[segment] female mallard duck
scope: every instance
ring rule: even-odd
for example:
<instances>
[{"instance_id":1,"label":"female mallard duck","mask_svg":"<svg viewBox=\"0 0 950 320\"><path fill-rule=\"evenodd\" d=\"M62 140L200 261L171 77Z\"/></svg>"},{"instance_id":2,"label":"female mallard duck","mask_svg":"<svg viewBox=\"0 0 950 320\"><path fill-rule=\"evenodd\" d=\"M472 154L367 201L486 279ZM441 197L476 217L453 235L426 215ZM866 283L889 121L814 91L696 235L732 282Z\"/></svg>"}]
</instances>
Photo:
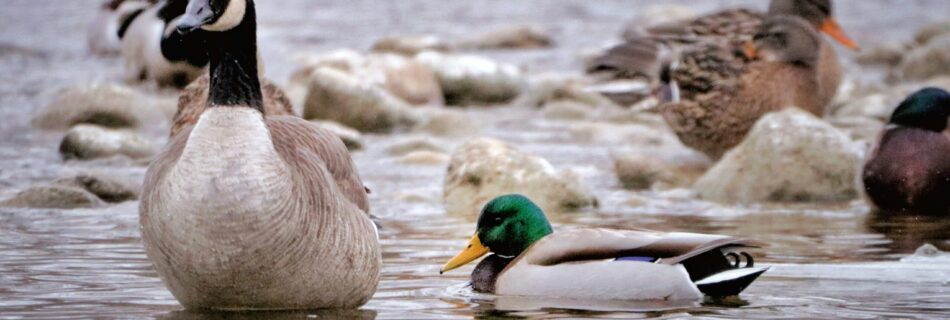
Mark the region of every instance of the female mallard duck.
<instances>
[{"instance_id":1,"label":"female mallard duck","mask_svg":"<svg viewBox=\"0 0 950 320\"><path fill-rule=\"evenodd\" d=\"M184 87L202 74L208 63L207 54L201 49L205 45L204 32L197 32L186 36L175 32L175 25L185 11L188 0L164 0L158 2L137 16L130 24L122 40L122 55L125 62L125 78L130 81L155 81L158 85Z\"/></svg>"},{"instance_id":2,"label":"female mallard duck","mask_svg":"<svg viewBox=\"0 0 950 320\"><path fill-rule=\"evenodd\" d=\"M739 293L769 268L753 267L752 256L744 252L736 253L729 251L751 246L747 241L727 236L685 233L667 233L643 230L580 229L554 232L541 209L526 197L519 195L505 195L490 201L484 208L478 220L475 236L471 239L466 249L446 263L441 272L455 269L490 252L492 253L477 265L471 275L472 285L476 291L503 295L544 296L581 299L610 300L649 300L658 299L675 300L698 299L705 294L713 296L731 296ZM741 256L747 261L746 266L740 267Z\"/></svg>"},{"instance_id":3,"label":"female mallard duck","mask_svg":"<svg viewBox=\"0 0 950 320\"><path fill-rule=\"evenodd\" d=\"M925 88L913 94L901 103L892 115L890 122L864 167L863 178L867 194L876 206L888 213L908 213L928 215L950 215L950 167L950 132L947 125L950 120L950 92L936 88Z\"/></svg>"},{"instance_id":4,"label":"female mallard duck","mask_svg":"<svg viewBox=\"0 0 950 320\"><path fill-rule=\"evenodd\" d=\"M664 94L670 101L659 106L666 121L684 144L705 153L713 158L719 158L729 149L738 144L759 118L767 113L791 106L795 106L820 116L828 101L816 93L821 86L821 80L817 74L820 41L816 32L802 19L791 16L774 16L766 20L761 26L753 41L743 45L732 42L721 42L700 44L683 52L682 58L665 69L663 79L666 84ZM745 51L745 55L736 53Z\"/></svg>"},{"instance_id":5,"label":"female mallard duck","mask_svg":"<svg viewBox=\"0 0 950 320\"><path fill-rule=\"evenodd\" d=\"M208 106L194 126L184 128L152 163L147 173L140 208L140 223L146 251L167 287L185 307L195 309L290 309L353 308L364 304L374 293L379 280L381 256L375 227L368 214L367 195L345 145L334 135L298 117L266 115L258 74L254 0L191 0L186 14L177 26L179 32L207 31L211 75Z\"/></svg>"},{"instance_id":6,"label":"female mallard duck","mask_svg":"<svg viewBox=\"0 0 950 320\"><path fill-rule=\"evenodd\" d=\"M632 35L625 35L625 42L606 51L603 55L596 57L588 67L588 72L599 73L606 73L615 78L630 78L643 77L650 80L659 80L662 64L673 58L677 52L696 43L714 38L742 42L750 40L768 16L789 15L796 16L804 19L817 30L821 30L843 45L856 51L859 46L845 34L833 16L831 0L772 0L767 14L746 9L727 10L704 16L691 20L658 25ZM841 81L841 69L836 53L830 44L822 40L820 44L820 52L818 68L822 85L819 94L823 99L831 100L836 93Z\"/></svg>"}]
</instances>

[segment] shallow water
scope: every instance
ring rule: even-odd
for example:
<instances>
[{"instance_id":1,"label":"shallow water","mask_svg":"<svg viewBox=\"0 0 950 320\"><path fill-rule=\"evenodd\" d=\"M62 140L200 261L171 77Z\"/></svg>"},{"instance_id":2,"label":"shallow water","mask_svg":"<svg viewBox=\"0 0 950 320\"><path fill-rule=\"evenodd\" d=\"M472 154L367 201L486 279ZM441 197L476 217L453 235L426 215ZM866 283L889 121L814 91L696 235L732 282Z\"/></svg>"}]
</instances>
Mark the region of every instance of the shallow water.
<instances>
[{"instance_id":1,"label":"shallow water","mask_svg":"<svg viewBox=\"0 0 950 320\"><path fill-rule=\"evenodd\" d=\"M474 293L465 286L468 267L440 276L437 269L462 246L473 229L475 215L447 216L440 203L445 166L411 166L397 163L384 149L412 134L367 137L367 149L353 154L370 189L373 212L383 220L384 275L376 296L362 311L249 314L199 314L184 312L162 284L145 257L139 238L136 201L100 209L50 210L0 208L0 318L37 318L144 317L179 319L234 318L448 318L515 316L547 318L672 318L690 316L717 318L950 318L950 259L945 257L904 259L925 242L950 250L950 223L944 220L882 218L872 214L862 201L820 205L730 207L694 200L683 190L634 193L622 190L613 177L611 155L652 152L672 161L703 161L686 149L664 150L571 134L575 124L543 119L537 111L516 107L466 110L482 128L481 134L504 139L521 149L548 158L557 169L570 168L578 172L600 200L599 208L549 216L557 226L633 227L733 234L769 244L758 253L757 263L774 267L738 299L680 303L658 302L606 302L494 297ZM451 38L496 25L530 22L551 28L559 45L553 49L486 53L490 56L522 66L528 73L575 72L581 68L575 56L582 50L600 46L613 38L623 21L649 2L560 0L500 1L333 1L283 0L259 1L261 46L269 77L283 83L294 67L293 55L347 47L364 49L381 36L395 34L434 33ZM24 188L88 170L141 178L145 168L121 159L63 163L55 151L62 133L37 131L29 126L29 118L62 87L94 81L119 81L120 60L90 57L85 50L85 23L92 17L95 1L5 0L0 13L0 88L0 199ZM950 1L839 1L840 22L865 46L908 39L916 29L950 11ZM733 5L765 6L763 1L705 1L696 10L700 12ZM440 137L449 151L466 137ZM161 140L165 120L157 119L151 136ZM850 76L862 76L849 64Z\"/></svg>"}]
</instances>

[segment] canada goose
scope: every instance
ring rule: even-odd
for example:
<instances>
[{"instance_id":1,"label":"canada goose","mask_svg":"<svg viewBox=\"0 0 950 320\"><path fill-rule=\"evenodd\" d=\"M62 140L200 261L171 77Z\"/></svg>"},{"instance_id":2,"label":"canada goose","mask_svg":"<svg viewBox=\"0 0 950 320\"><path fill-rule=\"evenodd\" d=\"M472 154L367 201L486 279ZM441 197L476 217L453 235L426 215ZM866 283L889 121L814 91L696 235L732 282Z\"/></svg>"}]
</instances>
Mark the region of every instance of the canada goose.
<instances>
[{"instance_id":1,"label":"canada goose","mask_svg":"<svg viewBox=\"0 0 950 320\"><path fill-rule=\"evenodd\" d=\"M471 284L475 291L505 295L540 296L580 299L613 300L682 300L701 299L703 295L718 296L737 295L769 268L754 267L753 257L746 252L733 252L752 245L748 241L727 236L687 233L669 233L645 230L579 229L554 231L541 209L529 199L521 195L505 195L490 201L483 209L478 219L475 233L464 250L444 265L440 272L447 272L487 254L492 253L477 265L471 275ZM739 265L744 258L745 266Z\"/></svg>"},{"instance_id":2,"label":"canada goose","mask_svg":"<svg viewBox=\"0 0 950 320\"><path fill-rule=\"evenodd\" d=\"M152 163L146 175L140 207L140 223L146 251L167 287L186 308L237 310L355 308L367 302L374 293L380 277L381 256L376 229L368 214L367 195L347 149L337 136L298 117L266 115L257 67L256 14L254 0L191 0L177 27L179 33L207 32L210 79L208 107L193 126L183 128Z\"/></svg>"},{"instance_id":3,"label":"canada goose","mask_svg":"<svg viewBox=\"0 0 950 320\"><path fill-rule=\"evenodd\" d=\"M639 34L628 36L625 42L610 49L594 59L588 67L588 72L606 74L613 78L634 78L641 77L652 81L659 80L662 65L676 59L675 55L686 47L713 37L726 40L749 41L768 16L791 15L805 19L812 27L825 33L849 49L858 50L859 46L843 32L833 15L833 6L831 0L771 0L768 12L764 13L745 9L726 10L691 20L663 24L651 27ZM836 94L842 78L840 63L833 47L822 39L820 49L820 56L817 69L822 85L818 94L824 100L831 100Z\"/></svg>"},{"instance_id":4,"label":"canada goose","mask_svg":"<svg viewBox=\"0 0 950 320\"><path fill-rule=\"evenodd\" d=\"M208 107L207 103L208 99L210 83L210 78L207 74L200 77L183 89L179 97L178 108L176 113L172 121L172 125L169 136L173 137L179 133L184 127L193 125L197 122L199 117ZM261 78L261 81L265 113L269 116L286 115L294 115L293 106L286 94L280 87L265 78Z\"/></svg>"},{"instance_id":5,"label":"canada goose","mask_svg":"<svg viewBox=\"0 0 950 320\"><path fill-rule=\"evenodd\" d=\"M107 55L118 54L121 49L121 40L124 36L129 26L134 19L152 4L154 4L155 0L109 0L100 7L96 17L89 23L87 44L91 53L101 55Z\"/></svg>"},{"instance_id":6,"label":"canada goose","mask_svg":"<svg viewBox=\"0 0 950 320\"><path fill-rule=\"evenodd\" d=\"M719 42L696 45L684 51L681 58L666 68L663 75L665 99L672 100L658 106L666 121L684 144L717 159L741 141L759 118L767 113L791 106L796 106L821 117L828 101L816 93L821 85L817 69L820 57L820 40L818 35L803 19L792 16L772 16L762 24L753 41L743 44L732 41ZM746 56L736 53L745 50Z\"/></svg>"},{"instance_id":7,"label":"canada goose","mask_svg":"<svg viewBox=\"0 0 950 320\"><path fill-rule=\"evenodd\" d=\"M906 214L944 216L950 217L950 172L950 129L947 124L950 119L950 93L940 88L926 88L912 94L900 104L891 117L889 126L886 128L864 166L863 178L867 194L874 204L887 214Z\"/></svg>"},{"instance_id":8,"label":"canada goose","mask_svg":"<svg viewBox=\"0 0 950 320\"><path fill-rule=\"evenodd\" d=\"M185 11L187 0L162 0L147 9L131 22L122 41L122 55L125 61L125 76L128 81L154 81L161 86L169 86L184 87L202 74L208 63L207 53L200 49L204 46L205 32L196 32L186 36L175 32L174 26Z\"/></svg>"}]
</instances>

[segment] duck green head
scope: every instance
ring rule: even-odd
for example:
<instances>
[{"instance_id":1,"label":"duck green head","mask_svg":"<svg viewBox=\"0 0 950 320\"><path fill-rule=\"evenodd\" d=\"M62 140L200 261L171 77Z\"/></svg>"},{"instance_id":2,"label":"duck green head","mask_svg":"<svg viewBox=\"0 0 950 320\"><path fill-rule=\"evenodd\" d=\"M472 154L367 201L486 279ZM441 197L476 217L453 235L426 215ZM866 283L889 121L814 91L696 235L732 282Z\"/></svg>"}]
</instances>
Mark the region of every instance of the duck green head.
<instances>
[{"instance_id":1,"label":"duck green head","mask_svg":"<svg viewBox=\"0 0 950 320\"><path fill-rule=\"evenodd\" d=\"M445 264L440 273L452 270L468 263L490 252L507 257L515 257L519 255L535 242L552 233L553 230L542 209L524 195L511 194L498 197L486 204L479 217L474 235L465 249Z\"/></svg>"},{"instance_id":2,"label":"duck green head","mask_svg":"<svg viewBox=\"0 0 950 320\"><path fill-rule=\"evenodd\" d=\"M892 115L890 122L898 125L919 128L939 132L944 131L948 125L948 118L950 118L950 93L942 89L931 87L919 90L904 100L897 108Z\"/></svg>"}]
</instances>

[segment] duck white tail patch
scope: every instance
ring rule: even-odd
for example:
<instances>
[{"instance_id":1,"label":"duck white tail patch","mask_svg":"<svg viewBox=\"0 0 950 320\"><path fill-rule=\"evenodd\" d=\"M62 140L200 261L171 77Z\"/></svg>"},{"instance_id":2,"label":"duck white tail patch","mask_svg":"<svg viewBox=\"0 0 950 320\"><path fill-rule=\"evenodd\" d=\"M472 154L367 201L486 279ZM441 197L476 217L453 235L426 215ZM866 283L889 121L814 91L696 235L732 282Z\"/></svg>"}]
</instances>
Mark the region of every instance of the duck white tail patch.
<instances>
[{"instance_id":1,"label":"duck white tail patch","mask_svg":"<svg viewBox=\"0 0 950 320\"><path fill-rule=\"evenodd\" d=\"M202 28L208 31L221 32L229 30L239 25L244 18L246 11L247 0L230 0L230 1L225 11L215 23L203 26Z\"/></svg>"}]
</instances>

